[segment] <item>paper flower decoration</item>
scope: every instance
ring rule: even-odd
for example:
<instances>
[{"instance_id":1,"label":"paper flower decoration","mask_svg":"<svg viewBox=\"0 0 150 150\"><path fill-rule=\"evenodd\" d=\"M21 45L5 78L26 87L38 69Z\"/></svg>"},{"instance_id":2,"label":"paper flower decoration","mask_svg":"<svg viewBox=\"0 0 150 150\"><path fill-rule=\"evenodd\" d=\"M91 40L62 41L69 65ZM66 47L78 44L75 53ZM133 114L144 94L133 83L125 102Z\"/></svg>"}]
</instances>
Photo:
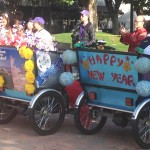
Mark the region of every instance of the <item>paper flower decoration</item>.
<instances>
[{"instance_id":1,"label":"paper flower decoration","mask_svg":"<svg viewBox=\"0 0 150 150\"><path fill-rule=\"evenodd\" d=\"M137 71L137 72L142 73L146 73L150 71L150 59L145 57L143 57L138 59L137 59L135 63L135 67Z\"/></svg>"},{"instance_id":2,"label":"paper flower decoration","mask_svg":"<svg viewBox=\"0 0 150 150\"><path fill-rule=\"evenodd\" d=\"M26 50L26 46L21 46L19 49L19 54L21 58L24 58L24 51Z\"/></svg>"},{"instance_id":3,"label":"paper flower decoration","mask_svg":"<svg viewBox=\"0 0 150 150\"><path fill-rule=\"evenodd\" d=\"M60 76L59 80L60 82L63 86L67 86L71 85L74 81L74 77L72 73L70 72L63 72Z\"/></svg>"},{"instance_id":4,"label":"paper flower decoration","mask_svg":"<svg viewBox=\"0 0 150 150\"><path fill-rule=\"evenodd\" d=\"M19 53L21 58L30 59L33 57L33 51L29 48L25 46L21 46L19 49Z\"/></svg>"},{"instance_id":5,"label":"paper flower decoration","mask_svg":"<svg viewBox=\"0 0 150 150\"><path fill-rule=\"evenodd\" d=\"M27 74L25 75L27 83L34 83L35 79L35 76L33 72L30 71L25 73Z\"/></svg>"},{"instance_id":6,"label":"paper flower decoration","mask_svg":"<svg viewBox=\"0 0 150 150\"><path fill-rule=\"evenodd\" d=\"M33 56L33 52L30 48L26 48L26 49L27 50L23 51L24 55L24 58L27 59L31 59Z\"/></svg>"},{"instance_id":7,"label":"paper flower decoration","mask_svg":"<svg viewBox=\"0 0 150 150\"><path fill-rule=\"evenodd\" d=\"M73 64L77 62L76 52L71 50L67 50L63 52L65 53L62 54L62 57L64 64L68 64L69 65Z\"/></svg>"},{"instance_id":8,"label":"paper flower decoration","mask_svg":"<svg viewBox=\"0 0 150 150\"><path fill-rule=\"evenodd\" d=\"M3 87L5 82L3 76L0 75L0 87Z\"/></svg>"},{"instance_id":9,"label":"paper flower decoration","mask_svg":"<svg viewBox=\"0 0 150 150\"><path fill-rule=\"evenodd\" d=\"M150 82L148 81L142 81L138 82L138 84L136 86L136 90L139 95L143 97L145 97L150 96Z\"/></svg>"},{"instance_id":10,"label":"paper flower decoration","mask_svg":"<svg viewBox=\"0 0 150 150\"><path fill-rule=\"evenodd\" d=\"M31 60L27 60L24 65L25 72L26 70L27 72L30 71L32 72L34 69L34 62Z\"/></svg>"},{"instance_id":11,"label":"paper flower decoration","mask_svg":"<svg viewBox=\"0 0 150 150\"><path fill-rule=\"evenodd\" d=\"M35 90L35 86L33 84L27 83L25 85L25 92L30 95L34 93Z\"/></svg>"}]
</instances>

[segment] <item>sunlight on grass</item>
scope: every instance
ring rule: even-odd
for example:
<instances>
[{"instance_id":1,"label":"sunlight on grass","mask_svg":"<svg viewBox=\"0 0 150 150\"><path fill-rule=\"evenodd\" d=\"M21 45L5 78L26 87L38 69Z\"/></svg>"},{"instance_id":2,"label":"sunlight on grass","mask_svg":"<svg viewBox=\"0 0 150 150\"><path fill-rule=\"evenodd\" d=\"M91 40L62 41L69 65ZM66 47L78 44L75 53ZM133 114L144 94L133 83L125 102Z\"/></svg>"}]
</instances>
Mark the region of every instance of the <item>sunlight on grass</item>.
<instances>
[{"instance_id":1,"label":"sunlight on grass","mask_svg":"<svg viewBox=\"0 0 150 150\"><path fill-rule=\"evenodd\" d=\"M107 33L101 32L97 32L96 35L96 39L99 40L105 40L106 42L106 46L110 46L116 48L117 51L127 51L128 47L129 46L123 45L125 44L120 43L120 36L118 35L114 35ZM71 34L73 33L61 33L59 34L53 34L53 35L55 38L55 40L63 43L71 43Z\"/></svg>"}]
</instances>

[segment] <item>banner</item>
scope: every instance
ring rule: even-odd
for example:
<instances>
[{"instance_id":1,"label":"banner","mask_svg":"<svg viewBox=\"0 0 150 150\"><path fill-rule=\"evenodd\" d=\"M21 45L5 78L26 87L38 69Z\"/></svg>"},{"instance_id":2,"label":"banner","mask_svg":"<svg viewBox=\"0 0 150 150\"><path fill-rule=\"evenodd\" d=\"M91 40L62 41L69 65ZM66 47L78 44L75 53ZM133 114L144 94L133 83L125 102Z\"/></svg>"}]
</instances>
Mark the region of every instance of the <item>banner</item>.
<instances>
[{"instance_id":1,"label":"banner","mask_svg":"<svg viewBox=\"0 0 150 150\"><path fill-rule=\"evenodd\" d=\"M10 89L20 91L24 91L25 79L25 74L24 65L25 59L22 59L19 54L16 48L14 47L0 47L0 74L3 75L5 82L5 87L6 89Z\"/></svg>"},{"instance_id":2,"label":"banner","mask_svg":"<svg viewBox=\"0 0 150 150\"><path fill-rule=\"evenodd\" d=\"M135 90L135 87L138 81L138 74L135 68L135 66L134 64L137 59L137 56L135 55L130 55L123 53L110 53L98 52L92 51L94 52L88 51L80 51L79 49L78 54L78 59L80 72L80 76L81 82L86 83L105 86L121 88Z\"/></svg>"}]
</instances>

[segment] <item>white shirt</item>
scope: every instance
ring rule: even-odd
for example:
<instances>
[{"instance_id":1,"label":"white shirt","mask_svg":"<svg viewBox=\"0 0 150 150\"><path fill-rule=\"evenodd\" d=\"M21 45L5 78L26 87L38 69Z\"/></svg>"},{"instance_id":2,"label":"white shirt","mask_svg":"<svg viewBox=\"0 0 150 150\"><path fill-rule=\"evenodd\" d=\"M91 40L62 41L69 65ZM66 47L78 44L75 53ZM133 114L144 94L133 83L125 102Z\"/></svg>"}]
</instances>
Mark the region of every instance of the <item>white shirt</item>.
<instances>
[{"instance_id":1,"label":"white shirt","mask_svg":"<svg viewBox=\"0 0 150 150\"><path fill-rule=\"evenodd\" d=\"M53 40L51 39L53 39L51 35L48 31L43 28L43 29L38 30L40 31L35 32L34 37L35 46L39 49L41 49L45 51L55 51L54 44L53 45Z\"/></svg>"}]
</instances>

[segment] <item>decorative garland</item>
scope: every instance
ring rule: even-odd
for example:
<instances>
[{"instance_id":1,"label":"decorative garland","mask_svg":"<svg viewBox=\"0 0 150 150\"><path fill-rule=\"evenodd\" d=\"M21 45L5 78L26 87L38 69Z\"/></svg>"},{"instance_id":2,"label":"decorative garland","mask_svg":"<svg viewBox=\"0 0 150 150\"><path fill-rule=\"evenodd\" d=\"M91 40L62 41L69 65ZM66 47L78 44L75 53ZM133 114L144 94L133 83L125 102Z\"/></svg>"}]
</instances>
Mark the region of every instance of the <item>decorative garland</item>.
<instances>
[{"instance_id":1,"label":"decorative garland","mask_svg":"<svg viewBox=\"0 0 150 150\"><path fill-rule=\"evenodd\" d=\"M4 79L2 75L0 75L0 91L3 91L4 89L4 83L5 83Z\"/></svg>"},{"instance_id":2,"label":"decorative garland","mask_svg":"<svg viewBox=\"0 0 150 150\"><path fill-rule=\"evenodd\" d=\"M34 71L34 64L33 60L31 60L33 56L33 52L32 49L29 48L25 46L21 46L19 49L19 51L20 57L26 59L24 66L25 72L26 70L25 79L26 77L25 91L27 94L28 95L32 95L35 91L35 84L34 86L35 80L35 74L33 73Z\"/></svg>"}]
</instances>

